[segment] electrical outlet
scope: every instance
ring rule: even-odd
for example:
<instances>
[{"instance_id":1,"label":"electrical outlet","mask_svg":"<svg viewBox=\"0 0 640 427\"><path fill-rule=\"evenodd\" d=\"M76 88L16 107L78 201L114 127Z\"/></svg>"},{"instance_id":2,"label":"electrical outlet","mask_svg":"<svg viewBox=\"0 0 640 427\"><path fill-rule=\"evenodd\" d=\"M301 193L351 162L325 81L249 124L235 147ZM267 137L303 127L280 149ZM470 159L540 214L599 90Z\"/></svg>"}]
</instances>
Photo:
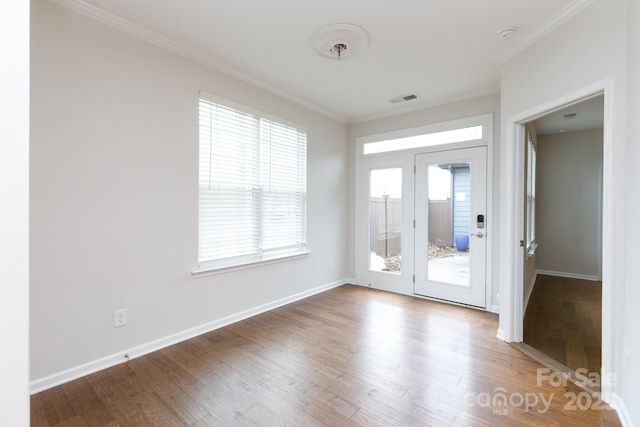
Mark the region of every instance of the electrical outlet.
<instances>
[{"instance_id":1,"label":"electrical outlet","mask_svg":"<svg viewBox=\"0 0 640 427\"><path fill-rule=\"evenodd\" d=\"M113 314L113 327L118 327L125 326L127 323L127 309L122 309L118 310L115 310Z\"/></svg>"},{"instance_id":2,"label":"electrical outlet","mask_svg":"<svg viewBox=\"0 0 640 427\"><path fill-rule=\"evenodd\" d=\"M333 270L334 268L334 264L332 260L330 260L329 262L328 260L327 266L328 270Z\"/></svg>"}]
</instances>

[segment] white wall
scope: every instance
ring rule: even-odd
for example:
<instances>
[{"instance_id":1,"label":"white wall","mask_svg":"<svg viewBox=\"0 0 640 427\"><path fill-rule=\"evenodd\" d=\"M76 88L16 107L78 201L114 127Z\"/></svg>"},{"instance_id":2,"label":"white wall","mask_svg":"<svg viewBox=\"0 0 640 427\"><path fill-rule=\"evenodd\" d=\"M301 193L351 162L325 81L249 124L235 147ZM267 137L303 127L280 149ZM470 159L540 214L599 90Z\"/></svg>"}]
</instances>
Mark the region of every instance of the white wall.
<instances>
[{"instance_id":1,"label":"white wall","mask_svg":"<svg viewBox=\"0 0 640 427\"><path fill-rule=\"evenodd\" d=\"M31 288L31 377L34 381L228 316L342 280L347 275L347 159L346 126L193 62L42 0L34 0L32 5ZM196 266L198 201L197 178L198 144L198 92L202 90L300 124L308 129L308 242L312 254L307 258L194 279L190 271ZM112 328L113 309L128 308L128 326ZM328 261L333 261L334 269L328 270Z\"/></svg>"},{"instance_id":2,"label":"white wall","mask_svg":"<svg viewBox=\"0 0 640 427\"><path fill-rule=\"evenodd\" d=\"M624 249L627 255L624 297L624 327L621 348L628 351L628 364L624 363L623 353L623 382L620 393L630 417L629 421L640 427L640 334L637 327L640 322L640 312L637 305L640 300L640 292L638 263L640 259L640 246L637 240L638 221L640 217L640 179L638 179L638 165L640 165L640 110L640 0L630 0L629 26L630 32L628 51L629 55L628 88L628 139L626 172L627 192L628 197L626 215L626 239Z\"/></svg>"},{"instance_id":3,"label":"white wall","mask_svg":"<svg viewBox=\"0 0 640 427\"><path fill-rule=\"evenodd\" d=\"M499 194L498 190L499 176L498 166L499 162L500 120L500 97L498 93L484 96L386 118L359 123L354 123L349 126L349 134L351 163L350 190L350 234L349 249L351 256L351 266L355 266L355 221L359 220L355 216L355 187L356 139L360 137L432 124L490 113L494 114L493 134L494 138L493 155L494 170L487 172L493 174L494 191L493 196L493 228L494 232L493 271L496 272L499 261L497 255L498 230L500 222L498 209L499 203ZM497 295L499 291L496 285L493 285L492 305L497 307L498 301ZM492 283L497 284L497 277L494 273ZM352 269L350 277L355 277L355 273Z\"/></svg>"},{"instance_id":4,"label":"white wall","mask_svg":"<svg viewBox=\"0 0 640 427\"><path fill-rule=\"evenodd\" d=\"M601 265L600 252L600 221L601 199L600 178L603 150L603 130L588 131L560 133L538 137L537 163L536 212L536 239L538 243L536 268L540 270L578 276L588 276L594 279L599 279Z\"/></svg>"},{"instance_id":5,"label":"white wall","mask_svg":"<svg viewBox=\"0 0 640 427\"><path fill-rule=\"evenodd\" d=\"M8 426L29 426L29 348L28 344L29 328L29 288L28 265L29 235L28 225L29 213L29 34L29 1L0 1L0 44L2 48L0 67L2 74L0 81L0 198L1 202L0 213L0 333L2 339L2 352L0 356L0 424Z\"/></svg>"},{"instance_id":6,"label":"white wall","mask_svg":"<svg viewBox=\"0 0 640 427\"><path fill-rule=\"evenodd\" d=\"M620 382L614 389L624 401L632 396L624 390L637 389L637 384L626 385L627 379L622 377L623 320L626 315L626 325L638 324L640 316L637 310L625 314L624 289L635 286L633 277L625 277L627 234L626 200L638 196L626 188L626 163L625 151L630 145L626 139L627 20L627 0L597 0L583 11L504 64L501 69L501 102L503 125L502 157L501 172L505 178L510 167L508 148L513 135L507 133L507 125L512 118L520 117L524 114L605 80L612 87L605 96L605 110L611 107L613 115L606 118L610 121L611 134L604 136L614 142L605 153L605 168L608 157L614 166L611 171L610 181L605 183L605 207L611 210L612 229L605 239L610 239L610 246L604 249L610 250L611 264L603 266L603 275L609 275L610 294L606 295L604 303L610 305L610 319L612 334L603 345L613 349L611 370L619 375ZM501 328L508 337L514 333L507 326L514 321L505 313L501 313ZM506 268L501 272L501 288L510 287L512 278ZM503 192L510 187L506 179L501 182ZM509 212L508 206L502 206L502 212ZM505 221L502 226L509 229L509 224ZM505 250L510 251L509 247L505 244ZM510 261L507 255L504 260Z\"/></svg>"}]
</instances>

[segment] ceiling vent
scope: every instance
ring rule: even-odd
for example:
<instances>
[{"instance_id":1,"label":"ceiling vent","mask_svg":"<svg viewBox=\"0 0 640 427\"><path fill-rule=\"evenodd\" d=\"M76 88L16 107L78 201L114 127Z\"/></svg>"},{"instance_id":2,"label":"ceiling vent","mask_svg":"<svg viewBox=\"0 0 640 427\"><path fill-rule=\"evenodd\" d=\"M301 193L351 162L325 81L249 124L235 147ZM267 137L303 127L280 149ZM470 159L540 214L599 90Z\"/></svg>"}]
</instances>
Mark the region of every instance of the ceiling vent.
<instances>
[{"instance_id":1,"label":"ceiling vent","mask_svg":"<svg viewBox=\"0 0 640 427\"><path fill-rule=\"evenodd\" d=\"M417 95L413 94L409 94L407 95L399 96L392 98L389 100L392 104L396 104L416 99L418 98Z\"/></svg>"},{"instance_id":2,"label":"ceiling vent","mask_svg":"<svg viewBox=\"0 0 640 427\"><path fill-rule=\"evenodd\" d=\"M571 113L563 114L563 118L566 119L572 119L577 117L578 113L576 111L575 113Z\"/></svg>"}]
</instances>

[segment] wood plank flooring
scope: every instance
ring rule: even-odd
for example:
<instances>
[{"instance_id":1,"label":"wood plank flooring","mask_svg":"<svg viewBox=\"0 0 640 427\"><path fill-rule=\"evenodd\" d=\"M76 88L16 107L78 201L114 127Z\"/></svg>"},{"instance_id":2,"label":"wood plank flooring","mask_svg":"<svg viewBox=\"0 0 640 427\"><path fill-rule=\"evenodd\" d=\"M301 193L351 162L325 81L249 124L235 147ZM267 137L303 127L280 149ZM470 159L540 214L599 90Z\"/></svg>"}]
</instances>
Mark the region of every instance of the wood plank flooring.
<instances>
[{"instance_id":1,"label":"wood plank flooring","mask_svg":"<svg viewBox=\"0 0 640 427\"><path fill-rule=\"evenodd\" d=\"M538 275L524 318L524 342L573 370L586 367L589 372L600 373L601 365L602 283L599 282L543 275Z\"/></svg>"},{"instance_id":2,"label":"wood plank flooring","mask_svg":"<svg viewBox=\"0 0 640 427\"><path fill-rule=\"evenodd\" d=\"M85 425L136 426L227 426L231 425L300 426L476 426L509 425L620 426L617 415L593 398L596 409L578 409L575 397L582 391L573 384L554 386L538 373L541 365L496 337L497 316L489 313L350 285L345 285L234 324L32 396L31 401L31 425L36 426L81 426ZM591 402L591 395L583 397L580 403Z\"/></svg>"}]
</instances>

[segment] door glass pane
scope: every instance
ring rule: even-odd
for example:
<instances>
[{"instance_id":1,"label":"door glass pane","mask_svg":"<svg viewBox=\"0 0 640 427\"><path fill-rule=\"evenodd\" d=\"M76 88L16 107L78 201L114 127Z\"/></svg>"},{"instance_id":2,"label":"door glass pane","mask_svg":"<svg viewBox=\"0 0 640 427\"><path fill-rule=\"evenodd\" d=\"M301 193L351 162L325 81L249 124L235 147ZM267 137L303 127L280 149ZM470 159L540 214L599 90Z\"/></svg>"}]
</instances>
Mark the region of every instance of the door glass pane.
<instances>
[{"instance_id":1,"label":"door glass pane","mask_svg":"<svg viewBox=\"0 0 640 427\"><path fill-rule=\"evenodd\" d=\"M457 163L430 165L428 169L428 207L427 211L428 237L428 257L427 280L466 287L470 285L469 270L470 196L470 163L466 163Z\"/></svg>"},{"instance_id":2,"label":"door glass pane","mask_svg":"<svg viewBox=\"0 0 640 427\"><path fill-rule=\"evenodd\" d=\"M369 270L394 274L401 274L401 241L402 219L402 168L397 168L371 170L370 175L369 207L370 219Z\"/></svg>"}]
</instances>

